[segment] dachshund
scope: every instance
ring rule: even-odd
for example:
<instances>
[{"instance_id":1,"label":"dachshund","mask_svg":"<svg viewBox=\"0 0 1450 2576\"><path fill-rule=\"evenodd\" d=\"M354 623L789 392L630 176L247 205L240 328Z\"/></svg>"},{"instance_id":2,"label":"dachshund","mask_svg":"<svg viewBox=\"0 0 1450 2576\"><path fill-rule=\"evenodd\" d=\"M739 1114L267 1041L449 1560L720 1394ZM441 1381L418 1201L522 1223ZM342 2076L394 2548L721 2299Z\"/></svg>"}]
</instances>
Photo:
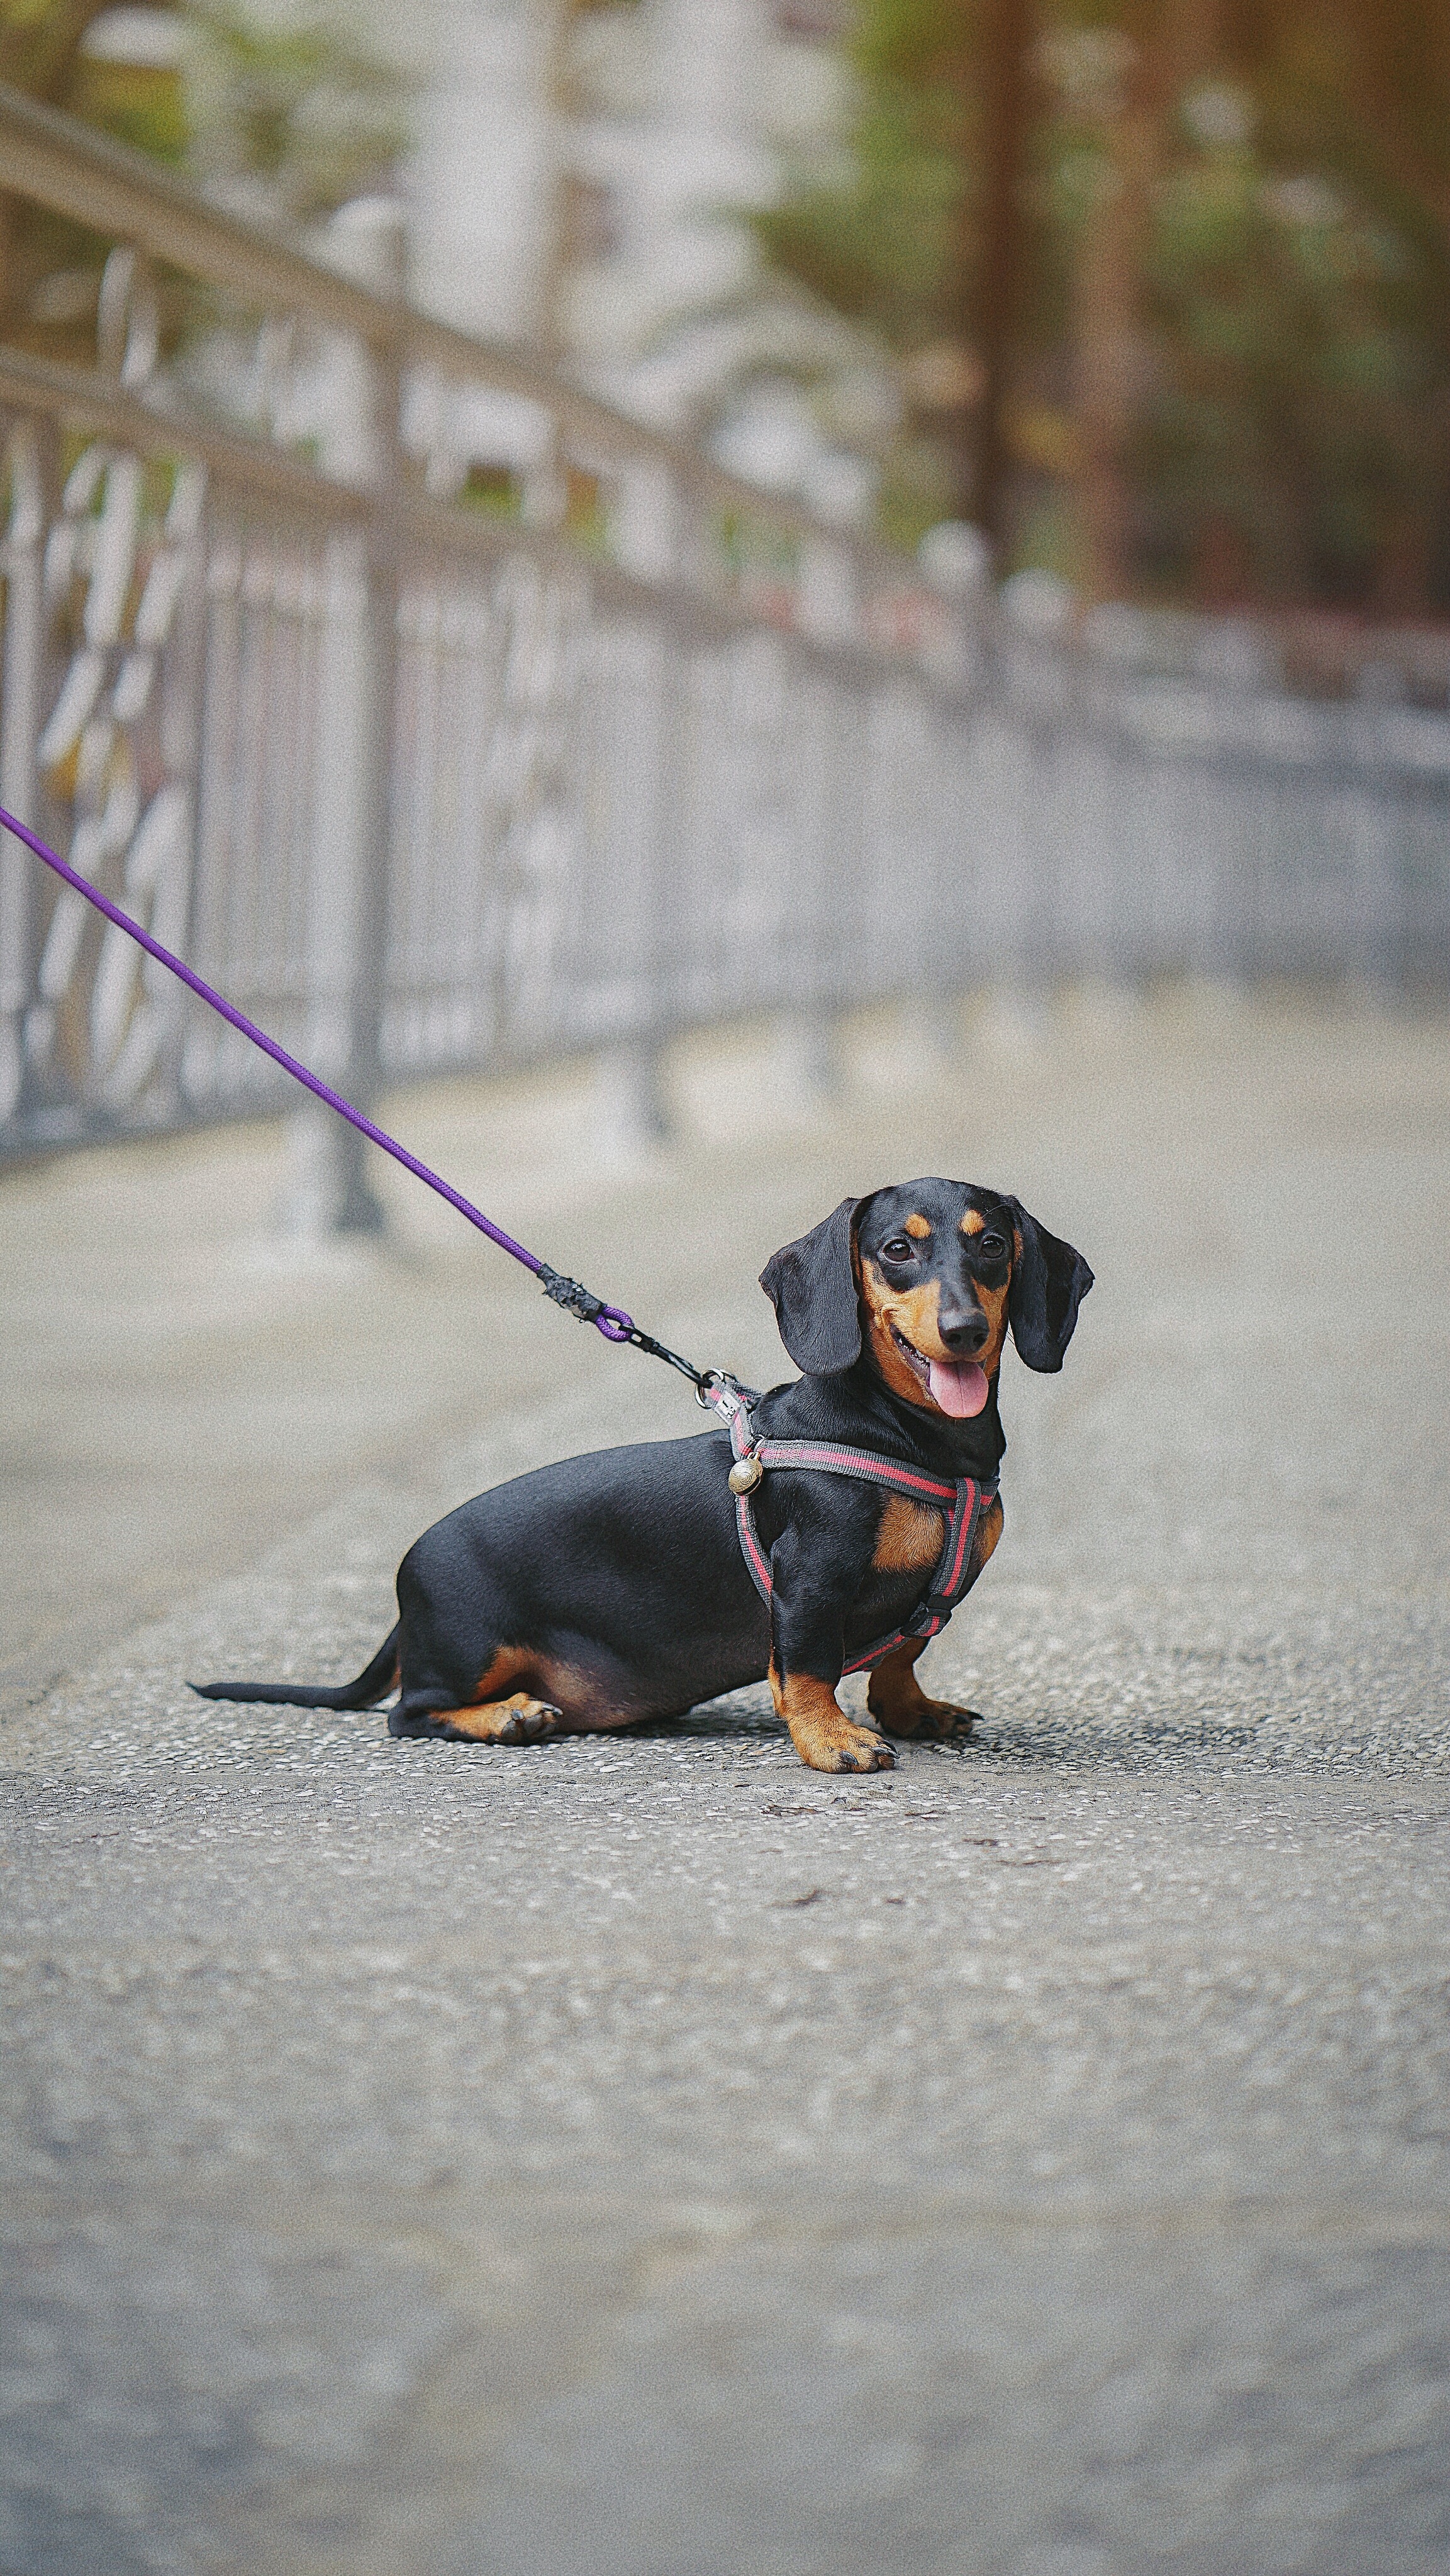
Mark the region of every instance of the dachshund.
<instances>
[{"instance_id":1,"label":"dachshund","mask_svg":"<svg viewBox=\"0 0 1450 2576\"><path fill-rule=\"evenodd\" d=\"M1011 1195L935 1177L846 1200L809 1233L775 1253L760 1276L799 1379L743 1399L735 1422L706 1434L600 1451L533 1471L462 1504L418 1538L397 1573L398 1623L362 1674L340 1688L234 1681L195 1686L205 1697L363 1711L398 1691L390 1733L507 1746L679 1716L700 1702L768 1676L776 1710L807 1766L835 1773L892 1768L890 1739L963 1742L974 1713L926 1696L914 1670L927 1638L949 1613L939 1584L934 1618L914 1621L951 1528L963 1528L954 1598L973 1584L1001 1538L999 1375L1007 1334L1032 1370L1058 1372L1093 1274L1081 1254L1043 1228ZM866 1465L772 1472L771 1450L847 1451ZM870 1664L866 1726L844 1713L836 1694L843 1672ZM949 1508L952 1492L972 1500L967 1521Z\"/></svg>"}]
</instances>

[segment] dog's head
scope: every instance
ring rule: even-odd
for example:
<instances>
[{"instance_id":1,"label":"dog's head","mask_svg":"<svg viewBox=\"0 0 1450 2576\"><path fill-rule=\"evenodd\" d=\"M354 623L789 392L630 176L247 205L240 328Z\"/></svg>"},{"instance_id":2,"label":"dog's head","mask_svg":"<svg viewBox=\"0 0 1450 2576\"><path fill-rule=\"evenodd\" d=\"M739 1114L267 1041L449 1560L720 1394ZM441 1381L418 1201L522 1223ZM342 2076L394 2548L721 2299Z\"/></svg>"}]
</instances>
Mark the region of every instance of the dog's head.
<instances>
[{"instance_id":1,"label":"dog's head","mask_svg":"<svg viewBox=\"0 0 1450 2576\"><path fill-rule=\"evenodd\" d=\"M986 1406L1009 1328L1020 1356L1034 1371L1058 1371L1093 1274L1080 1253L1042 1228L1015 1197L937 1177L894 1186L842 1204L812 1232L774 1254L761 1275L789 1355L806 1374L836 1374L854 1366L865 1346L876 1372L891 1391L914 1406L958 1420L972 1418Z\"/></svg>"}]
</instances>

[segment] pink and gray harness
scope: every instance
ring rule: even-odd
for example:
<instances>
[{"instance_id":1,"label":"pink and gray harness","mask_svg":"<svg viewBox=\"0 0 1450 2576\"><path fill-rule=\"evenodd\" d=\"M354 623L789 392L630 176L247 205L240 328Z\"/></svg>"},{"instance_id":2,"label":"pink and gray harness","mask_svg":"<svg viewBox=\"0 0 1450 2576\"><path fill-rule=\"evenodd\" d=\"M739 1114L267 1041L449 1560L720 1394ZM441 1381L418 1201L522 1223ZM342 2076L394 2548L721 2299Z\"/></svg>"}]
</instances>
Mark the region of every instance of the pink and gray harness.
<instances>
[{"instance_id":1,"label":"pink and gray harness","mask_svg":"<svg viewBox=\"0 0 1450 2576\"><path fill-rule=\"evenodd\" d=\"M932 1639L945 1626L967 1587L973 1540L983 1508L995 1498L996 1488L969 1476L948 1482L875 1452L843 1444L798 1440L777 1440L753 1434L747 1392L717 1378L704 1399L727 1423L736 1466L731 1478L741 1553L758 1592L768 1606L773 1589L769 1560L757 1534L751 1496L763 1472L779 1469L839 1474L887 1488L948 1515L945 1542L929 1586L909 1620L853 1656L842 1668L847 1674L869 1669L907 1642ZM758 1471L749 1482L741 1471L753 1466Z\"/></svg>"}]
</instances>

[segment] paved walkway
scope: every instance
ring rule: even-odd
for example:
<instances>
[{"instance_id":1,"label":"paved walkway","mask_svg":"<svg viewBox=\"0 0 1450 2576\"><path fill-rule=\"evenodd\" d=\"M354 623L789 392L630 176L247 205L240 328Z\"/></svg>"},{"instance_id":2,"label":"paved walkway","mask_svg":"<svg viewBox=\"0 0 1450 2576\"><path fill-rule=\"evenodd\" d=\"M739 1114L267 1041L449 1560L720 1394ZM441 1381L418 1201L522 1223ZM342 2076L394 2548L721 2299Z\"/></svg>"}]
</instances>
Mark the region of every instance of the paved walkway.
<instances>
[{"instance_id":1,"label":"paved walkway","mask_svg":"<svg viewBox=\"0 0 1450 2576\"><path fill-rule=\"evenodd\" d=\"M189 1671L354 1671L388 1624L391 1565L421 1522L477 1484L572 1447L693 1427L687 1390L568 1324L419 1195L387 1247L280 1251L266 1228L284 1173L266 1130L66 1164L0 1184L6 1387L4 2240L9 2284L0 2567L39 2576L175 2570L322 2576L1438 2576L1450 2556L1450 2106L1446 2026L1450 1085L1446 1024L1176 1003L1136 1016L980 1028L934 1062L882 1024L859 1031L845 1107L792 1127L764 1047L699 1052L680 1069L695 1141L631 1166L599 1157L579 1080L415 1098L400 1112L425 1155L678 1346L761 1375L779 1364L757 1268L846 1189L937 1168L1014 1187L1100 1274L1060 1380L1007 1368L1007 1538L934 1668L991 1717L970 1752L905 1751L895 1773L844 1783L803 1772L756 1692L657 1733L501 1755L388 1742L378 1721L195 1702Z\"/></svg>"}]
</instances>

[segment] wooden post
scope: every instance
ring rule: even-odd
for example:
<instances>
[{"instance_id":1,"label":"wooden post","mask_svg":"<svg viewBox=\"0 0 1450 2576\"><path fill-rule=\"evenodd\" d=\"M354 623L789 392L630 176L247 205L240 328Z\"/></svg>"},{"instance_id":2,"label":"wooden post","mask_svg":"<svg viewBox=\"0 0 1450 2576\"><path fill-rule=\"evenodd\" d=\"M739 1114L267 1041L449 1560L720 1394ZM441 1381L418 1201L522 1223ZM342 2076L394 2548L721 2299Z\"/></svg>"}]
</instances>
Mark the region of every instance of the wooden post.
<instances>
[{"instance_id":1,"label":"wooden post","mask_svg":"<svg viewBox=\"0 0 1450 2576\"><path fill-rule=\"evenodd\" d=\"M960 281L963 339L976 345L982 361L985 391L976 415L967 415L960 471L963 517L985 528L999 555L1008 537L1010 455L1008 417L1012 393L1013 341L1020 311L1023 219L1020 200L1027 138L1032 27L1031 0L997 0L993 13L984 111L987 180L977 260L970 256L970 210L963 209Z\"/></svg>"}]
</instances>

